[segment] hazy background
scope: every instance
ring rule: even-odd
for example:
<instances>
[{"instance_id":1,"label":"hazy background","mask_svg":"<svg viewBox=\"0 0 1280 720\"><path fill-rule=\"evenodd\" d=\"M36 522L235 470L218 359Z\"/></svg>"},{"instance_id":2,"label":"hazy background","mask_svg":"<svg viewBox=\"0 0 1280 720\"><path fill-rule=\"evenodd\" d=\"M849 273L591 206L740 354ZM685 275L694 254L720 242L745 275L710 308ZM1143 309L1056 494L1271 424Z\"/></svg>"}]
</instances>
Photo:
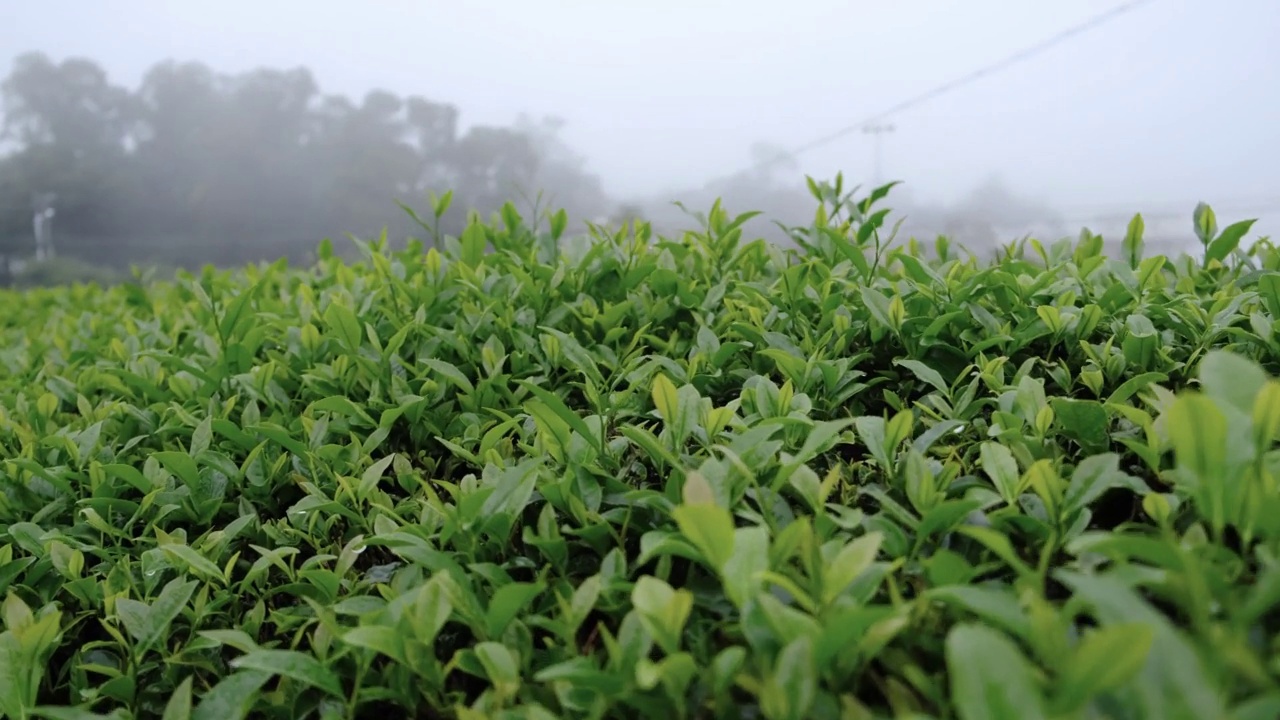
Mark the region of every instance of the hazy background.
<instances>
[{"instance_id":1,"label":"hazy background","mask_svg":"<svg viewBox=\"0 0 1280 720\"><path fill-rule=\"evenodd\" d=\"M859 121L1038 43L1124 2L1095 0L1043 3L1008 0L881 2L706 0L483 2L385 0L377 3L224 0L206 4L127 0L113 2L0 0L0 71L5 73L6 160L0 161L0 253L16 256L32 244L32 193L59 192L52 232L59 253L118 263L148 258L174 264L305 255L323 235L413 232L393 200L426 210L425 190L455 188L460 198L448 219L455 228L469 206L488 212L503 199L520 200L512 184L544 189L579 220L642 215L667 228L689 223L669 202L680 198L700 210L722 195L732 210L761 209L786 222L805 222L814 207L804 192L803 175L874 182L874 137L858 131ZM944 232L973 247L1034 232L1047 240L1089 228L1117 238L1134 211L1146 216L1149 241L1177 246L1192 242L1190 214L1197 200L1212 203L1221 223L1259 217L1252 236L1273 234L1280 223L1280 3L1275 0L1150 0L1048 50L886 118L895 131L881 136L882 179L905 180L889 204L910 217L913 234ZM71 90L44 99L46 106L83 109L113 97L122 109L87 133L116 150L86 150L21 113L58 78ZM752 162L808 145L792 162L752 171ZM26 55L26 90L13 82L18 58ZM61 65L78 57L101 69L103 78L84 68ZM848 127L853 131L819 145L810 142Z\"/></svg>"}]
</instances>

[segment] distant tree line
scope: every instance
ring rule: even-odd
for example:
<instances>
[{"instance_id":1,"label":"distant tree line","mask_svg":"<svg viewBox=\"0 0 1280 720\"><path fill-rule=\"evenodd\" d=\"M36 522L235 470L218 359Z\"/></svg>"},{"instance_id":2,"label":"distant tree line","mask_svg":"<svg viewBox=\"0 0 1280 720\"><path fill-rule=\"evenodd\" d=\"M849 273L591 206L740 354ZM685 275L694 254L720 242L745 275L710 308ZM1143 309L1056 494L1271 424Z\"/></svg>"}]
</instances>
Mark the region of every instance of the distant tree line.
<instances>
[{"instance_id":1,"label":"distant tree line","mask_svg":"<svg viewBox=\"0 0 1280 720\"><path fill-rule=\"evenodd\" d=\"M308 69L261 69L237 75L221 74L198 62L163 62L153 66L135 90L114 84L101 66L86 58L54 60L39 52L19 55L0 90L0 257L29 256L34 246L33 218L43 204L53 207L52 234L57 252L86 261L120 266L135 262L190 267L208 262L227 264L280 257L303 258L325 237L374 236L386 227L392 239L425 234L395 202L426 210L428 192L454 191L453 205L441 222L444 232L459 233L469 209L488 215L507 201L548 193L543 201L565 208L573 218L588 219L608 214L613 207L600 182L558 138L559 120L534 121L524 116L510 126L460 126L460 109L447 103L375 89L358 100L323 92Z\"/></svg>"},{"instance_id":2,"label":"distant tree line","mask_svg":"<svg viewBox=\"0 0 1280 720\"><path fill-rule=\"evenodd\" d=\"M429 194L453 191L453 202L438 229L458 235L472 209L485 216L514 200L523 212L563 208L574 221L644 219L664 233L686 228L695 222L674 200L697 212L720 198L728 210L763 212L747 224L746 232L788 245L788 235L774 223L807 226L815 209L796 161L775 145L761 142L749 149L754 168L702 185L618 204L605 194L600 180L561 139L562 120L519 117L510 126L462 125L456 105L374 89L359 100L323 92L309 69L260 69L236 75L222 74L198 62L164 61L153 66L134 90L114 84L101 66L87 58L53 59L35 51L19 56L0 85L0 285L11 259L35 256L37 234L51 235L59 255L80 261L79 274L136 264L192 268L207 263L229 265L284 256L303 262L323 238L372 237L385 228L392 243L427 233L395 205L398 201L425 213ZM901 238L944 233L966 244L978 246L1009 240L1027 230L1056 237L1065 226L1050 206L1019 195L993 177L950 206L913 203L909 187L892 193L895 215L907 218ZM37 231L36 214L46 207L54 211Z\"/></svg>"}]
</instances>

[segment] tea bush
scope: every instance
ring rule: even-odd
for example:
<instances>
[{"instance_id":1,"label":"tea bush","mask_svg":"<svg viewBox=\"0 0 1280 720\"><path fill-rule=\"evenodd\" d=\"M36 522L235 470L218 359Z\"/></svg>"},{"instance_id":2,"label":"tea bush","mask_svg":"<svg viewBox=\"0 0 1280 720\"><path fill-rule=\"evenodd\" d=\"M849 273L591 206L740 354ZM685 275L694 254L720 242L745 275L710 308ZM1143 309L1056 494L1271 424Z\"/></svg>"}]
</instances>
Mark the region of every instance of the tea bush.
<instances>
[{"instance_id":1,"label":"tea bush","mask_svg":"<svg viewBox=\"0 0 1280 720\"><path fill-rule=\"evenodd\" d=\"M565 214L532 224L512 208L430 248L360 241L361 259L344 263L325 242L314 267L261 266L178 275L174 281L66 287L0 295L0 713L9 718L649 718L1115 718L1264 720L1280 717L1280 388L1276 323L1280 315L1280 251L1264 239L1242 249L1249 221L1221 228L1207 205L1192 216L1204 254L1146 257L1136 216L1116 258L1104 255L1102 238L1010 244L988 262L947 243L893 243L884 186L859 199L837 182L810 185L818 206L812 225L791 230L797 250L745 240L740 217L713 205L698 232L658 239L642 224L593 232L593 243L562 250Z\"/></svg>"}]
</instances>

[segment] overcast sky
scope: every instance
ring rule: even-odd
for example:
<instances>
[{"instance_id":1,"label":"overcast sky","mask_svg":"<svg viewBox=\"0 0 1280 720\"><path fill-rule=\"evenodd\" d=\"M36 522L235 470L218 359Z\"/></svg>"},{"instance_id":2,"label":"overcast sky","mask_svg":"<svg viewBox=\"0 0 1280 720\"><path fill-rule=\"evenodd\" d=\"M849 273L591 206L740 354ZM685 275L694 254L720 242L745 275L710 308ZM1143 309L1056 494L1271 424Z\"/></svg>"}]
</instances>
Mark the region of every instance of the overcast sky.
<instances>
[{"instance_id":1,"label":"overcast sky","mask_svg":"<svg viewBox=\"0 0 1280 720\"><path fill-rule=\"evenodd\" d=\"M135 88L145 70L162 59L198 60L227 73L260 67L309 66L325 91L359 96L374 87L451 102L461 109L464 123L511 123L520 111L566 118L564 138L584 154L615 197L695 186L748 164L753 141L796 147L1023 49L1119 4L1121 0L919 0L912 2L717 0L539 0L535 2L223 0L201 3L152 0L1 0L0 62L28 50L42 50L58 60L75 54L99 61L115 80ZM1280 0L1154 0L1086 34L893 118L897 131L883 140L884 172L926 199L952 200L994 173L1018 191L1051 201L1069 217L1084 219L1105 211L1177 211L1188 217L1197 199L1215 204L1222 222L1261 215L1260 231L1280 228ZM869 181L872 148L869 136L856 133L802 155L802 171L826 178L840 169L857 181Z\"/></svg>"}]
</instances>

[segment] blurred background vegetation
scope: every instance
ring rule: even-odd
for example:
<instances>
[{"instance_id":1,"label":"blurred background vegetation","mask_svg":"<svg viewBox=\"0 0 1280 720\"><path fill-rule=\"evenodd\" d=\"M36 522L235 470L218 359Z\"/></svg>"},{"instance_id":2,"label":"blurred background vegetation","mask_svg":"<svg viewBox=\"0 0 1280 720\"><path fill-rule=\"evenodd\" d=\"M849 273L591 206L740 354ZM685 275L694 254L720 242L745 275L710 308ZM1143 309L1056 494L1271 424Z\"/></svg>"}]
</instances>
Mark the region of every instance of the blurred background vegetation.
<instances>
[{"instance_id":1,"label":"blurred background vegetation","mask_svg":"<svg viewBox=\"0 0 1280 720\"><path fill-rule=\"evenodd\" d=\"M581 156L560 139L564 120L520 115L508 126L462 125L460 107L434 99L374 90L357 99L324 92L310 69L262 69L227 75L198 62L163 61L152 66L135 89L116 84L98 62L80 56L56 60L40 52L18 55L0 90L0 286L127 279L130 267L191 268L209 263L226 266L283 257L305 263L323 238L374 237L385 228L392 246L423 232L396 202L425 212L430 193L455 193L440 230L456 235L472 209L487 217L509 199L524 213L564 208L578 230L583 223L646 219L660 232L679 230L694 222L673 201L678 199L692 210L704 210L721 197L731 211L763 211L746 229L781 243L788 241L775 222L808 225L815 207L796 163L785 160L659 197L611 198ZM1015 194L994 176L961 201L942 208L912 203L910 191L896 190L891 206L908 217L904 234L947 233L972 247L1012 239L1007 228L1034 229L1053 238L1070 232L1052 207ZM753 160L779 158L780 148L761 142L748 149ZM52 238L52 256L38 240L42 232Z\"/></svg>"}]
</instances>

